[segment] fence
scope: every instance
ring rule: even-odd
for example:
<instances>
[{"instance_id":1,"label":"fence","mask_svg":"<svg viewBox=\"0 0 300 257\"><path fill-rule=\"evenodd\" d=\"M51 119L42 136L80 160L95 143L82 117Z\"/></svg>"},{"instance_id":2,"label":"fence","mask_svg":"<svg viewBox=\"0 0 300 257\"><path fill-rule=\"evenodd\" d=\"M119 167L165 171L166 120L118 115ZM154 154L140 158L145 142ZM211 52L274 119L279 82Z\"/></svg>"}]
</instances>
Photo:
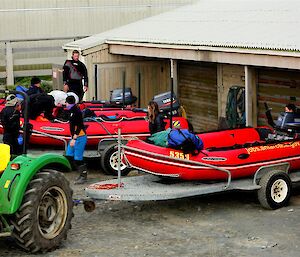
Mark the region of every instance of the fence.
<instances>
[{"instance_id":1,"label":"fence","mask_svg":"<svg viewBox=\"0 0 300 257\"><path fill-rule=\"evenodd\" d=\"M0 41L0 79L5 79L5 85L14 85L14 78L18 77L35 76L52 75L52 64L63 64L66 58L66 53L62 50L62 45L73 40L77 40L85 36L78 37L50 38L24 39L5 41Z\"/></svg>"}]
</instances>

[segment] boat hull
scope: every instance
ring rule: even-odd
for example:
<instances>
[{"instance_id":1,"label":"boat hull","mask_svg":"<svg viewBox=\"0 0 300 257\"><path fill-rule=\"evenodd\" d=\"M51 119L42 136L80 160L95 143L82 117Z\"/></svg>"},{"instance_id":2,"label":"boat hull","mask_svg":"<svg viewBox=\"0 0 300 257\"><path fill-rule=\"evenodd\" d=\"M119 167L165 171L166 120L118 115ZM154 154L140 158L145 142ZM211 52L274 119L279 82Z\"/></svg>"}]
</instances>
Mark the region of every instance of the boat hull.
<instances>
[{"instance_id":1,"label":"boat hull","mask_svg":"<svg viewBox=\"0 0 300 257\"><path fill-rule=\"evenodd\" d=\"M269 144L263 144L256 130L248 128L243 130L230 130L223 132L219 132L199 134L207 147L196 156L189 154L184 154L183 151L160 147L137 140L129 141L124 150L124 161L126 161L132 166L136 168L155 175L178 178L184 180L223 180L228 179L228 174L224 170L229 171L233 179L253 176L258 169L263 166L274 165L286 162L290 164L290 170L295 170L300 168L300 141L281 142ZM222 148L211 148L212 143L216 145L221 143L223 137L223 145L230 142L234 143L231 148L228 144ZM255 139L251 144L249 140L245 141L244 147L239 146L235 142L241 143L242 138L248 135L248 138ZM239 133L239 138L232 140Z\"/></svg>"},{"instance_id":2,"label":"boat hull","mask_svg":"<svg viewBox=\"0 0 300 257\"><path fill-rule=\"evenodd\" d=\"M122 138L129 138L136 137L143 140L147 138L150 134L149 131L148 122L142 117L136 117L132 118L125 118L118 120L112 121L108 121L97 118L98 121L92 121L84 122L86 128L87 138L87 146L91 146L95 147L98 146L99 142L104 139L112 139L118 137L118 127L121 131ZM64 146L64 140L70 140L70 134L69 123L64 123L44 121L29 120L33 127L33 131L30 137L29 143L32 145L49 146ZM178 125L183 128L187 128L188 126L187 120L181 117L174 117L173 122L177 122ZM4 133L1 125L0 127L0 133ZM167 127L169 127L169 120L166 120L167 124ZM53 137L49 137L49 135Z\"/></svg>"}]
</instances>

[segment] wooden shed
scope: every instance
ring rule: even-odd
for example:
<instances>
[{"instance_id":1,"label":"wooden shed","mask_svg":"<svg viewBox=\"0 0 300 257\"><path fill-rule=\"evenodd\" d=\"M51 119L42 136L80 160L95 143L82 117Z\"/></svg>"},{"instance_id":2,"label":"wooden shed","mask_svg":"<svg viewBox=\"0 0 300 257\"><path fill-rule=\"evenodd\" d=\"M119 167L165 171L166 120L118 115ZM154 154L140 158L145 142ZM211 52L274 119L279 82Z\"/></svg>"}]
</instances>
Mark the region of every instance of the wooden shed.
<instances>
[{"instance_id":1,"label":"wooden shed","mask_svg":"<svg viewBox=\"0 0 300 257\"><path fill-rule=\"evenodd\" d=\"M122 86L122 78L126 80L126 86L131 86L134 92L141 95L141 105L146 104L155 94L168 90L170 83L170 59L174 64L173 70L175 91L186 108L188 116L197 131L217 129L219 118L225 116L227 94L230 87L236 85L245 87L246 124L255 126L266 124L263 103L267 102L274 111L274 116L284 109L285 104L290 102L300 105L299 95L300 37L297 33L297 22L300 18L300 3L290 0L284 2L277 0L272 1L272 6L269 1L205 0L197 3L139 21L113 30L64 45L65 49L70 51L74 49L80 50L90 73L90 88L88 98L108 98L109 90Z\"/></svg>"},{"instance_id":2,"label":"wooden shed","mask_svg":"<svg viewBox=\"0 0 300 257\"><path fill-rule=\"evenodd\" d=\"M0 27L0 83L5 79L7 85L14 85L14 77L51 75L51 64L63 64L65 58L64 53L61 48L62 44L108 30L117 27L191 3L197 0L124 0L120 1L104 0L99 1L81 0L47 1L27 0L2 0L0 7L1 26Z\"/></svg>"}]
</instances>

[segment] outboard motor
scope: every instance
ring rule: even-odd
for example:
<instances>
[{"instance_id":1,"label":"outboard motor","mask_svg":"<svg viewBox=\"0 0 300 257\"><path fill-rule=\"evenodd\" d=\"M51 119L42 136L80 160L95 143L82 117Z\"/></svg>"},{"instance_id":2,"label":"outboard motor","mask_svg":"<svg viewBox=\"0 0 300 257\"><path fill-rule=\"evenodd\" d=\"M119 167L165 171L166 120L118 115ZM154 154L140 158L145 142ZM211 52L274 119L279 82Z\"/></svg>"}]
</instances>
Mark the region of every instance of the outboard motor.
<instances>
[{"instance_id":1,"label":"outboard motor","mask_svg":"<svg viewBox=\"0 0 300 257\"><path fill-rule=\"evenodd\" d=\"M112 104L119 105L123 105L123 89L115 89L111 91L110 98L110 103ZM132 94L131 88L125 88L125 100L124 105L130 105L136 102L137 98L137 97Z\"/></svg>"},{"instance_id":2,"label":"outboard motor","mask_svg":"<svg viewBox=\"0 0 300 257\"><path fill-rule=\"evenodd\" d=\"M170 115L171 97L171 91L167 91L169 92L162 93L158 95L155 95L152 100L156 102L158 105L161 111L166 115ZM172 112L173 116L174 116L178 115L178 111L180 107L180 105L179 101L174 93L173 94L173 105Z\"/></svg>"}]
</instances>

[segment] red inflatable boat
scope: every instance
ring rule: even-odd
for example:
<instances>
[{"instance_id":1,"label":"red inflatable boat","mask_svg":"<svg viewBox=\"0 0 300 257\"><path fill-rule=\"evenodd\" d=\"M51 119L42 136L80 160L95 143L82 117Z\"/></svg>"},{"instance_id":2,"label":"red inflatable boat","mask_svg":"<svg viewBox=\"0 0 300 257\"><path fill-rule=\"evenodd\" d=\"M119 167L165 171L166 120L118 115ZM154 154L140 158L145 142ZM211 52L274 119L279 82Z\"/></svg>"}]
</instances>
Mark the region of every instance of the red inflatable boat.
<instances>
[{"instance_id":1,"label":"red inflatable boat","mask_svg":"<svg viewBox=\"0 0 300 257\"><path fill-rule=\"evenodd\" d=\"M141 109L133 108L134 109L110 108L99 108L94 110L92 109L96 116L99 117L103 116L104 117L109 117L114 119L127 118L147 117L147 112Z\"/></svg>"},{"instance_id":2,"label":"red inflatable boat","mask_svg":"<svg viewBox=\"0 0 300 257\"><path fill-rule=\"evenodd\" d=\"M116 119L101 116L101 117L91 118L85 122L88 139L87 146L97 146L100 140L110 138L116 138L118 131L119 126L121 129L122 138L137 137L144 140L149 135L148 122L142 117L128 118L124 117ZM60 139L68 140L70 139L69 122L64 123L60 122L40 121L30 120L30 122L33 126L33 132L30 138L29 144L49 146L47 145L58 146L63 146L64 142ZM187 120L181 117L173 117L173 124L179 127L186 128L188 127ZM166 118L167 126L169 128L169 120ZM3 133L1 124L0 126L0 132ZM55 136L56 138L50 137L45 134Z\"/></svg>"},{"instance_id":3,"label":"red inflatable boat","mask_svg":"<svg viewBox=\"0 0 300 257\"><path fill-rule=\"evenodd\" d=\"M289 171L300 169L300 140L286 137L275 137L271 140L265 139L269 134L274 135L272 130L265 128L244 128L240 129L236 129L205 133L197 135L202 139L205 148L197 155L185 154L181 151L157 146L138 140L130 140L124 148L124 162L133 167L138 169L155 175L178 178L184 180L221 180L228 179L228 172L230 172L232 178L239 178L253 176L258 169L263 166L274 165L282 163L289 163Z\"/></svg>"}]
</instances>

